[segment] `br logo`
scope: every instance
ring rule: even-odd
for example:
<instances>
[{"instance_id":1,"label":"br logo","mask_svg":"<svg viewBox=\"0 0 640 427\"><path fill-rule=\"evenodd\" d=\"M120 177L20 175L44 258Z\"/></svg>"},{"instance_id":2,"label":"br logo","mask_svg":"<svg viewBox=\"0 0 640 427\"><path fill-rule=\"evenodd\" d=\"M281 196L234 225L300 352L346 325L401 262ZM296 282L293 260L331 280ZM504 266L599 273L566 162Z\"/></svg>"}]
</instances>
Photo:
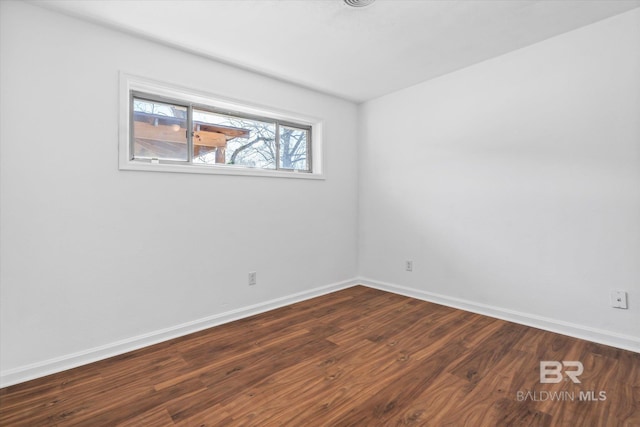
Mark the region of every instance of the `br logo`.
<instances>
[{"instance_id":1,"label":"br logo","mask_svg":"<svg viewBox=\"0 0 640 427\"><path fill-rule=\"evenodd\" d=\"M582 374L584 370L583 364L578 361L564 361L560 362L556 361L540 361L540 383L558 383L562 381L563 377L562 373L564 368L576 368L569 370L565 369L564 374L574 383L580 383L578 376Z\"/></svg>"}]
</instances>

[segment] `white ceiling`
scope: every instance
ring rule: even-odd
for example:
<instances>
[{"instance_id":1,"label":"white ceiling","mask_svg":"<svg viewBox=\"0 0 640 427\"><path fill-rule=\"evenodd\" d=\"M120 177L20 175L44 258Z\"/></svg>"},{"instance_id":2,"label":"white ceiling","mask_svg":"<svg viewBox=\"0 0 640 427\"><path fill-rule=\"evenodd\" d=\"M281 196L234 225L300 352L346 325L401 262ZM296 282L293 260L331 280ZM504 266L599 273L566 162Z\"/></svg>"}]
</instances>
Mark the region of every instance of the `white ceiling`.
<instances>
[{"instance_id":1,"label":"white ceiling","mask_svg":"<svg viewBox=\"0 0 640 427\"><path fill-rule=\"evenodd\" d=\"M255 71L358 102L371 99L537 42L640 6L640 0L381 0L366 8L350 8L340 0L217 0L201 1L135 0L35 0L35 4L100 23Z\"/></svg>"}]
</instances>

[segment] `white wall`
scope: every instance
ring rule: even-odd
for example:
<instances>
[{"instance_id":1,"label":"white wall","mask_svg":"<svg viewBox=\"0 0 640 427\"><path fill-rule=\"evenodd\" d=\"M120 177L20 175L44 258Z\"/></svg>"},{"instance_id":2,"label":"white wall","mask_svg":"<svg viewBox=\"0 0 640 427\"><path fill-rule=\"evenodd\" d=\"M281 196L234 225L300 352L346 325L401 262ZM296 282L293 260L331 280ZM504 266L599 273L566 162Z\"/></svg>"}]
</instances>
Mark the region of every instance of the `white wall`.
<instances>
[{"instance_id":1,"label":"white wall","mask_svg":"<svg viewBox=\"0 0 640 427\"><path fill-rule=\"evenodd\" d=\"M510 317L551 320L560 326L573 324L584 332L595 331L640 347L640 10L635 10L369 102L362 105L359 264L360 274L372 282L393 285L408 292L490 311ZM609 293L613 288L629 291L629 311L609 308ZM404 260L414 260L414 272L404 272Z\"/></svg>"},{"instance_id":2,"label":"white wall","mask_svg":"<svg viewBox=\"0 0 640 427\"><path fill-rule=\"evenodd\" d=\"M357 226L356 166L357 107L351 103L155 44L23 3L1 1L1 182L1 260L0 359L3 374L105 345L229 311L348 280L356 276ZM282 110L324 119L325 181L118 171L118 78L121 71ZM247 272L257 270L258 286L247 287Z\"/></svg>"}]
</instances>

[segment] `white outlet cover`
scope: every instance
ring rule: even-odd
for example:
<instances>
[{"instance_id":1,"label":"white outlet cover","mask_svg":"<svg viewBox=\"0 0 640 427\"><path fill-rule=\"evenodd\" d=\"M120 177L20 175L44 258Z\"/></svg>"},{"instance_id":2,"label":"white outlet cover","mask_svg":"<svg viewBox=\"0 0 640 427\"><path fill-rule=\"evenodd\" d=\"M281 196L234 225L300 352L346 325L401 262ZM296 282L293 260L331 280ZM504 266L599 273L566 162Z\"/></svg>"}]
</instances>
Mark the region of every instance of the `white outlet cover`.
<instances>
[{"instance_id":1,"label":"white outlet cover","mask_svg":"<svg viewBox=\"0 0 640 427\"><path fill-rule=\"evenodd\" d=\"M612 291L611 294L611 303L612 307L617 308L626 309L628 308L627 301L627 293L624 291Z\"/></svg>"}]
</instances>

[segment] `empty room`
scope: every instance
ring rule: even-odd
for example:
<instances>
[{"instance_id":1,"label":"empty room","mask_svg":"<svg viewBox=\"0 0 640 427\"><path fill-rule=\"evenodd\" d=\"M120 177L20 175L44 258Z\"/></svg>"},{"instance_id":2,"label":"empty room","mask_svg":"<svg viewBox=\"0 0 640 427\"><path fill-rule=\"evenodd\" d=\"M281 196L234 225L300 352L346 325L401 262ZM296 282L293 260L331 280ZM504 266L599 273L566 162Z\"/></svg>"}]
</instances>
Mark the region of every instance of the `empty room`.
<instances>
[{"instance_id":1,"label":"empty room","mask_svg":"<svg viewBox=\"0 0 640 427\"><path fill-rule=\"evenodd\" d=\"M0 0L0 426L627 426L640 426L640 0Z\"/></svg>"}]
</instances>

